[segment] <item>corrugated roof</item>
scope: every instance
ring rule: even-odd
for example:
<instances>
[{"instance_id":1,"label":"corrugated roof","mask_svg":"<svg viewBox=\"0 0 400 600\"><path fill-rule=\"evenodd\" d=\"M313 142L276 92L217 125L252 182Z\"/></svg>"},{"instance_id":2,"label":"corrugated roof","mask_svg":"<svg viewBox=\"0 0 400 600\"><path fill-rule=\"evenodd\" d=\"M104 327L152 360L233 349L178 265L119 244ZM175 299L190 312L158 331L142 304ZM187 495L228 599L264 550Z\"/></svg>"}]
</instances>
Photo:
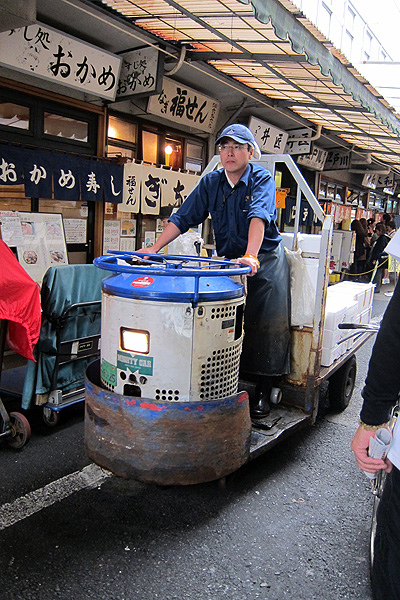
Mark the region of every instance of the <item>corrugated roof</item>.
<instances>
[{"instance_id":1,"label":"corrugated roof","mask_svg":"<svg viewBox=\"0 0 400 600\"><path fill-rule=\"evenodd\" d=\"M400 172L400 121L396 113L372 86L299 10L290 0L155 0L101 0L102 4L113 9L136 25L164 40L187 46L187 56L193 61L204 61L219 71L276 102L280 106L318 125L361 150L372 152L376 159L389 163Z\"/></svg>"}]
</instances>

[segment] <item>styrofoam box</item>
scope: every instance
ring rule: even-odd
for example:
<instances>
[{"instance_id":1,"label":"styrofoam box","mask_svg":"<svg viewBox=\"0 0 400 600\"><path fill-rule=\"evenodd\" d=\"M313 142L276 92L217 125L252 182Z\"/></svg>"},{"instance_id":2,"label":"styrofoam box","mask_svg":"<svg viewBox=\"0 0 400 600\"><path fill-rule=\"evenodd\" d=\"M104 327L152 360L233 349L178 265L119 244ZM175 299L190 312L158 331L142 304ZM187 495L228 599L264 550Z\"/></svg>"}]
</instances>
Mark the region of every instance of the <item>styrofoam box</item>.
<instances>
[{"instance_id":1,"label":"styrofoam box","mask_svg":"<svg viewBox=\"0 0 400 600\"><path fill-rule=\"evenodd\" d=\"M348 317L354 315L358 308L357 302L352 299L349 295L331 294L328 293L326 301L325 318L324 329L332 330L336 330L339 323L345 322Z\"/></svg>"},{"instance_id":2,"label":"styrofoam box","mask_svg":"<svg viewBox=\"0 0 400 600\"><path fill-rule=\"evenodd\" d=\"M331 348L335 346L340 340L342 336L342 330L338 329L334 330L324 329L323 333L322 346L325 348Z\"/></svg>"},{"instance_id":3,"label":"styrofoam box","mask_svg":"<svg viewBox=\"0 0 400 600\"><path fill-rule=\"evenodd\" d=\"M321 365L324 366L329 366L336 360L340 357L340 353L341 349L339 344L337 344L337 345L331 348L326 348L322 347L321 360Z\"/></svg>"},{"instance_id":4,"label":"styrofoam box","mask_svg":"<svg viewBox=\"0 0 400 600\"><path fill-rule=\"evenodd\" d=\"M319 256L320 252L321 240L322 235L318 234L298 234L298 246L301 250L302 254L315 256ZM285 233L281 233L282 238L284 247L290 249L292 248L294 232L287 232Z\"/></svg>"},{"instance_id":5,"label":"styrofoam box","mask_svg":"<svg viewBox=\"0 0 400 600\"><path fill-rule=\"evenodd\" d=\"M374 285L370 283L361 283L348 281L344 281L328 288L328 296L337 294L342 296L349 295L358 302L358 312L360 313L372 306Z\"/></svg>"},{"instance_id":6,"label":"styrofoam box","mask_svg":"<svg viewBox=\"0 0 400 600\"><path fill-rule=\"evenodd\" d=\"M339 344L339 356L341 356L346 353L346 352L348 348L347 340Z\"/></svg>"},{"instance_id":7,"label":"styrofoam box","mask_svg":"<svg viewBox=\"0 0 400 600\"><path fill-rule=\"evenodd\" d=\"M370 323L372 311L372 307L370 307L361 313L360 318L360 324L366 324Z\"/></svg>"},{"instance_id":8,"label":"styrofoam box","mask_svg":"<svg viewBox=\"0 0 400 600\"><path fill-rule=\"evenodd\" d=\"M358 301L354 301L346 307L346 322L349 323L355 323L358 315L359 314L358 309Z\"/></svg>"},{"instance_id":9,"label":"styrofoam box","mask_svg":"<svg viewBox=\"0 0 400 600\"><path fill-rule=\"evenodd\" d=\"M325 314L324 330L327 329L332 331L337 329L339 324L345 322L345 306L341 305L336 305L333 303L329 303L327 302Z\"/></svg>"}]
</instances>

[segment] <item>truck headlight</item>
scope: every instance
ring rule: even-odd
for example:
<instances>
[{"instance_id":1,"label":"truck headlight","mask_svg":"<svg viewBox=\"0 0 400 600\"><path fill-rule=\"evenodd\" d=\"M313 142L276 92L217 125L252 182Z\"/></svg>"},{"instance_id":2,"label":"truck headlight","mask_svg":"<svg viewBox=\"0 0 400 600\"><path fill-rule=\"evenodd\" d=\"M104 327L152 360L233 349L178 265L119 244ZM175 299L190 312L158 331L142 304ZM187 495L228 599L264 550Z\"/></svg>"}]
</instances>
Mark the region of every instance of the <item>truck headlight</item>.
<instances>
[{"instance_id":1,"label":"truck headlight","mask_svg":"<svg viewBox=\"0 0 400 600\"><path fill-rule=\"evenodd\" d=\"M149 353L149 338L150 336L148 331L137 330L125 328L120 328L120 341L121 349L136 353L147 354Z\"/></svg>"}]
</instances>

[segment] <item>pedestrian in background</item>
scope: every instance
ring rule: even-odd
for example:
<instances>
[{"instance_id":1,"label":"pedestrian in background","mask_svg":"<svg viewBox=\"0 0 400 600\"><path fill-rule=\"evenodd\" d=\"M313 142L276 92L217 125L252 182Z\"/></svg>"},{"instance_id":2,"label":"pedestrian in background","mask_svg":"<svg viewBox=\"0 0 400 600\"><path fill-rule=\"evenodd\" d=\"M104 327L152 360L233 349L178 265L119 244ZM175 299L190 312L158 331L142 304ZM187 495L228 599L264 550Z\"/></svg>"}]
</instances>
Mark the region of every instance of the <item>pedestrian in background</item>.
<instances>
[{"instance_id":1,"label":"pedestrian in background","mask_svg":"<svg viewBox=\"0 0 400 600\"><path fill-rule=\"evenodd\" d=\"M376 225L375 230L378 236L377 240L372 248L369 259L369 263L373 269L377 266L376 272L371 274L375 276L373 282L376 284L375 289L375 293L380 293L384 270L388 262L388 256L384 249L390 240L389 236L386 235L386 226L381 222Z\"/></svg>"},{"instance_id":2,"label":"pedestrian in background","mask_svg":"<svg viewBox=\"0 0 400 600\"><path fill-rule=\"evenodd\" d=\"M359 219L354 219L351 224L351 230L355 232L356 236L355 245L354 257L354 261L352 271L352 273L357 276L353 279L358 282L359 278L358 275L364 272L365 270L366 261L367 257L366 240L368 236L368 231L365 221L365 228Z\"/></svg>"}]
</instances>

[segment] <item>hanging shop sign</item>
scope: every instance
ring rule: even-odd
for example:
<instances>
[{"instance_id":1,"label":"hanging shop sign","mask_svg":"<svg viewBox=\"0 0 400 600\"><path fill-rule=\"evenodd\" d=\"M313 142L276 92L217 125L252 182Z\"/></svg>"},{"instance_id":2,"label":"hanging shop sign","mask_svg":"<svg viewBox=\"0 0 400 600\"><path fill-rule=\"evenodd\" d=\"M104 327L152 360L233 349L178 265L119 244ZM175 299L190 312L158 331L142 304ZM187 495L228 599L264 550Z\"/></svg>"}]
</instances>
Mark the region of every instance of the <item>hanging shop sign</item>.
<instances>
[{"instance_id":1,"label":"hanging shop sign","mask_svg":"<svg viewBox=\"0 0 400 600\"><path fill-rule=\"evenodd\" d=\"M334 217L334 222L336 223L340 223L344 220L349 220L351 219L352 207L351 205L345 205L334 203L332 203L332 206L331 213Z\"/></svg>"},{"instance_id":2,"label":"hanging shop sign","mask_svg":"<svg viewBox=\"0 0 400 600\"><path fill-rule=\"evenodd\" d=\"M122 202L123 167L122 165L74 156L24 148L17 148L10 145L2 145L0 149L0 185L7 185L24 184L26 197L54 198L59 200L82 201L103 201L117 203Z\"/></svg>"},{"instance_id":3,"label":"hanging shop sign","mask_svg":"<svg viewBox=\"0 0 400 600\"><path fill-rule=\"evenodd\" d=\"M261 153L270 154L282 154L284 151L288 137L286 132L275 127L270 124L255 117L251 117L248 126L252 132L256 141L260 147Z\"/></svg>"},{"instance_id":4,"label":"hanging shop sign","mask_svg":"<svg viewBox=\"0 0 400 600\"><path fill-rule=\"evenodd\" d=\"M363 175L362 185L365 187L375 190L376 188L377 174L373 173L367 173Z\"/></svg>"},{"instance_id":5,"label":"hanging shop sign","mask_svg":"<svg viewBox=\"0 0 400 600\"><path fill-rule=\"evenodd\" d=\"M329 151L326 159L323 171L334 170L344 170L349 169L350 165L350 152L336 151Z\"/></svg>"},{"instance_id":6,"label":"hanging shop sign","mask_svg":"<svg viewBox=\"0 0 400 600\"><path fill-rule=\"evenodd\" d=\"M194 127L205 132L210 133L215 131L220 104L218 101L204 95L180 83L168 78L164 77L162 81L162 88L159 94L150 97L148 103L147 110L151 114L165 118L179 124Z\"/></svg>"},{"instance_id":7,"label":"hanging shop sign","mask_svg":"<svg viewBox=\"0 0 400 600\"><path fill-rule=\"evenodd\" d=\"M162 77L164 61L164 55L158 51L153 47L144 47L127 52L122 54L122 62L117 92L117 100L126 99L133 96L137 97L155 94L160 92L162 81Z\"/></svg>"},{"instance_id":8,"label":"hanging shop sign","mask_svg":"<svg viewBox=\"0 0 400 600\"><path fill-rule=\"evenodd\" d=\"M297 159L297 164L307 167L313 170L323 171L325 163L329 152L325 150L314 145L311 153L307 155L299 155Z\"/></svg>"},{"instance_id":9,"label":"hanging shop sign","mask_svg":"<svg viewBox=\"0 0 400 600\"><path fill-rule=\"evenodd\" d=\"M396 187L395 178L393 173L391 173L387 175L379 175L377 179L376 185L376 189L383 188L383 193L389 194L390 195L394 195L394 192Z\"/></svg>"},{"instance_id":10,"label":"hanging shop sign","mask_svg":"<svg viewBox=\"0 0 400 600\"><path fill-rule=\"evenodd\" d=\"M88 93L110 100L114 100L116 94L122 57L113 54L91 45L50 27L39 23L30 26L0 33L0 64L20 71Z\"/></svg>"},{"instance_id":11,"label":"hanging shop sign","mask_svg":"<svg viewBox=\"0 0 400 600\"><path fill-rule=\"evenodd\" d=\"M288 137L284 153L292 155L305 154L310 154L312 142L306 138L313 137L313 131L309 128L297 128L299 129L290 130L288 133Z\"/></svg>"},{"instance_id":12,"label":"hanging shop sign","mask_svg":"<svg viewBox=\"0 0 400 600\"><path fill-rule=\"evenodd\" d=\"M373 215L373 211L371 210L367 210L359 207L359 208L356 209L356 214L355 218L358 220L360 220L362 218L368 219L372 217Z\"/></svg>"},{"instance_id":13,"label":"hanging shop sign","mask_svg":"<svg viewBox=\"0 0 400 600\"><path fill-rule=\"evenodd\" d=\"M383 192L388 194L393 195L396 187L395 178L393 173L385 175L372 172L367 173L369 174L364 174L362 182L363 186L374 190L379 188L383 188ZM390 191L384 191L388 189Z\"/></svg>"},{"instance_id":14,"label":"hanging shop sign","mask_svg":"<svg viewBox=\"0 0 400 600\"><path fill-rule=\"evenodd\" d=\"M198 182L200 176L191 174L138 163L128 163L124 165L123 203L118 207L120 211L131 213L153 214L158 216L161 207L171 207L171 213L173 208L180 206Z\"/></svg>"}]
</instances>

